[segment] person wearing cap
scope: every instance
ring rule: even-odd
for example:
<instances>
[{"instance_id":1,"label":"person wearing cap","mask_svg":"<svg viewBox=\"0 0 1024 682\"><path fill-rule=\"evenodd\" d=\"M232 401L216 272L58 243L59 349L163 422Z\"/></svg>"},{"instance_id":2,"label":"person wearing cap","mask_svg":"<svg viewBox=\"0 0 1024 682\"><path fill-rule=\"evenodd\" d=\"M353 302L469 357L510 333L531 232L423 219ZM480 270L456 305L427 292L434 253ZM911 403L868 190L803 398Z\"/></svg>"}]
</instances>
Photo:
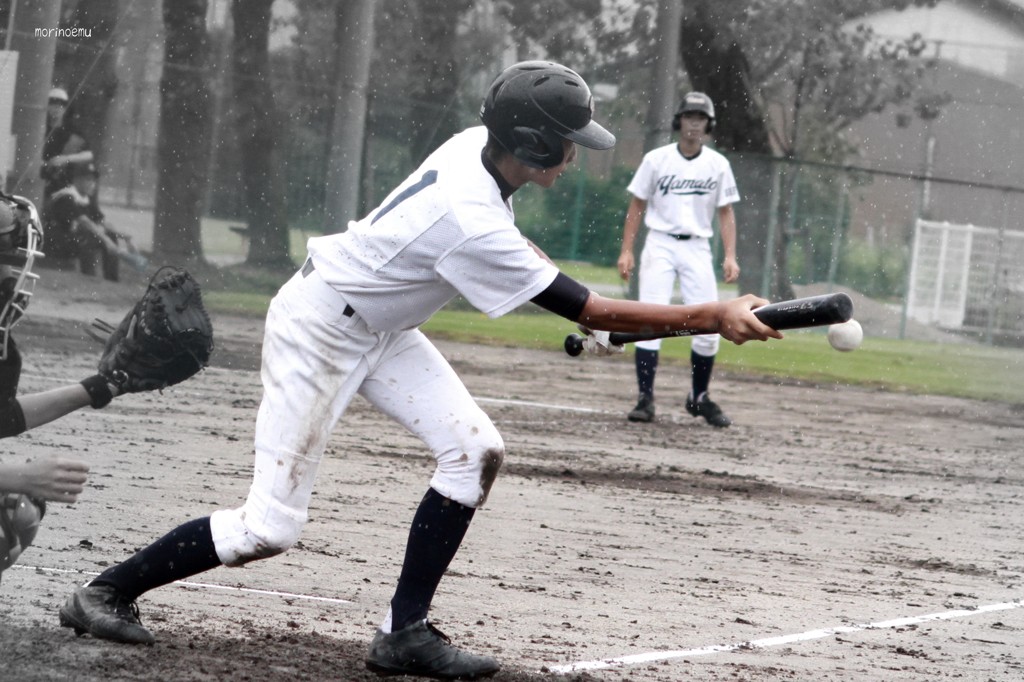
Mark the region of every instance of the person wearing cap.
<instances>
[{"instance_id":1,"label":"person wearing cap","mask_svg":"<svg viewBox=\"0 0 1024 682\"><path fill-rule=\"evenodd\" d=\"M427 618L432 600L479 507L485 504L506 454L501 435L444 357L418 327L459 294L492 319L530 302L593 330L679 329L706 323L736 342L780 336L750 312L762 300L752 296L700 306L661 306L601 297L565 274L518 230L514 222L513 193L529 183L548 189L576 158L576 144L595 149L611 149L616 138L593 119L592 92L577 72L552 62L530 61L510 66L491 84L480 110L482 126L469 127L443 143L369 214L349 223L346 231L309 239L307 262L284 284L269 306L262 356L264 397L256 418L254 478L245 503L188 521L73 592L60 610L60 623L80 633L131 644L152 644L156 637L141 624L134 601L148 591L220 566L239 566L281 554L295 544L306 521L318 468L332 433L357 394L422 440L437 464L414 513L395 592L370 643L364 663L378 674L476 680L496 673L500 666L493 657L459 649ZM398 490L387 490L396 508L407 504Z\"/></svg>"},{"instance_id":2,"label":"person wearing cap","mask_svg":"<svg viewBox=\"0 0 1024 682\"><path fill-rule=\"evenodd\" d=\"M124 239L131 248L129 239L108 226L96 198L98 171L94 163L90 161L71 164L71 183L52 194L44 210L44 221L47 237L46 266L61 269L79 269L83 274L95 275L101 266L104 279L111 281L119 281L119 262L122 257L129 261L133 256L118 245L119 239Z\"/></svg>"},{"instance_id":3,"label":"person wearing cap","mask_svg":"<svg viewBox=\"0 0 1024 682\"><path fill-rule=\"evenodd\" d=\"M737 281L740 271L736 256L736 220L732 205L740 199L730 162L720 153L704 145L704 138L715 129L715 112L711 98L703 92L687 93L672 119L672 129L678 133L678 141L649 151L644 157L627 189L631 196L624 223L622 245L617 264L620 276L628 281L634 269L634 243L643 222L648 230L640 258L638 280L640 301L663 304L671 301L677 280L682 301L691 305L719 300L711 244L716 217L723 250L722 274L727 284ZM733 423L709 396L709 385L719 342L719 334L694 335L691 346L691 389L685 401L685 409L692 417L702 417L711 426L722 429ZM630 422L652 422L655 417L654 384L662 339L635 343L635 366L639 402L626 416Z\"/></svg>"},{"instance_id":4,"label":"person wearing cap","mask_svg":"<svg viewBox=\"0 0 1024 682\"><path fill-rule=\"evenodd\" d=\"M74 164L95 162L94 156L86 139L71 123L66 116L69 103L68 93L63 88L55 87L48 94L46 130L42 154L43 165L40 172L44 182L43 206L45 206L51 195L67 186L71 183L71 169Z\"/></svg>"}]
</instances>

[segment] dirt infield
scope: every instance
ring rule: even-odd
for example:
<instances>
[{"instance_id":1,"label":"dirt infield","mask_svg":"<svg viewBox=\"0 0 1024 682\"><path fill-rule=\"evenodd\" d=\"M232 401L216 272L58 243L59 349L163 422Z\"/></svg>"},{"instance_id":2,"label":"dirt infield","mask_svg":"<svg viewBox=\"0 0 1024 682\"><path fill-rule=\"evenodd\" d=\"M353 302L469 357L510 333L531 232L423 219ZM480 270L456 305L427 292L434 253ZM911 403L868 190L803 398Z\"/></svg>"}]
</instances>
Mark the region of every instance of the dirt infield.
<instances>
[{"instance_id":1,"label":"dirt infield","mask_svg":"<svg viewBox=\"0 0 1024 682\"><path fill-rule=\"evenodd\" d=\"M486 508L480 511L433 605L434 622L455 641L502 660L498 681L855 680L1024 680L1024 407L974 401L896 394L831 385L771 384L720 373L714 395L737 424L720 432L682 414L687 369L666 365L659 378L659 422L633 425L623 418L634 399L630 358L571 360L559 353L437 343L501 430L509 453ZM145 595L140 601L143 621L159 639L153 647L130 647L79 637L57 626L56 610L72 588L182 522L241 502L249 484L253 422L260 395L257 367L262 321L219 315L214 368L165 393L121 397L103 411L84 411L4 443L16 457L59 451L87 458L92 468L89 488L75 507L51 506L35 544L2 579L0 606L8 616L0 634L5 680L371 680L361 657L394 589L411 515L428 482L432 463L419 443L359 399L338 427L321 471L304 537L288 554L239 569L221 568ZM40 390L87 376L99 349L82 331L91 317L118 318L139 288L46 273L28 318L17 331L25 362L22 391ZM588 667L593 662L630 656L611 667Z\"/></svg>"}]
</instances>

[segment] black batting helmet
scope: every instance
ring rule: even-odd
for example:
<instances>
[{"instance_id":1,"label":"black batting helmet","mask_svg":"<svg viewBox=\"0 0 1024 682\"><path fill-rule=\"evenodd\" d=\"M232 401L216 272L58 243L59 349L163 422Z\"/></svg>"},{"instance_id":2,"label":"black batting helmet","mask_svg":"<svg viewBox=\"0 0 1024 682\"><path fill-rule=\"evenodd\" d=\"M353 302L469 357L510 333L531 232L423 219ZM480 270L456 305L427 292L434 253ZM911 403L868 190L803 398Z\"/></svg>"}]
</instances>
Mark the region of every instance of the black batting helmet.
<instances>
[{"instance_id":1,"label":"black batting helmet","mask_svg":"<svg viewBox=\"0 0 1024 682\"><path fill-rule=\"evenodd\" d=\"M709 96L704 93L695 91L686 94L678 109L674 115L672 121L672 130L679 131L681 128L680 120L683 114L690 112L697 112L705 114L709 118L706 130L708 134L713 131L715 123L715 115L713 102Z\"/></svg>"},{"instance_id":2,"label":"black batting helmet","mask_svg":"<svg viewBox=\"0 0 1024 682\"><path fill-rule=\"evenodd\" d=\"M593 120L593 100L589 87L575 71L556 63L541 61L525 61L508 67L493 82L481 106L480 117L487 129L502 146L525 165L541 169L555 167L563 161L563 138L593 149L608 149L615 145L615 136Z\"/></svg>"}]
</instances>

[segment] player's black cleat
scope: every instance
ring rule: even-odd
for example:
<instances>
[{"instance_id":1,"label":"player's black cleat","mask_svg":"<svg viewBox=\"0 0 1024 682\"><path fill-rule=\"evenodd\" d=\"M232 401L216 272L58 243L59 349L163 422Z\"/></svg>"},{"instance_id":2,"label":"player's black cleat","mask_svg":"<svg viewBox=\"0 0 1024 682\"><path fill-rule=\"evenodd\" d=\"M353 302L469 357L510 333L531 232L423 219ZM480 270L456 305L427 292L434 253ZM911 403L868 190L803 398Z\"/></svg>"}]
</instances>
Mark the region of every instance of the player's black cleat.
<instances>
[{"instance_id":1,"label":"player's black cleat","mask_svg":"<svg viewBox=\"0 0 1024 682\"><path fill-rule=\"evenodd\" d=\"M732 424L731 420L724 414L719 406L711 400L705 391L695 401L691 393L687 395L686 408L687 412L695 417L702 417L711 425L718 428L728 427Z\"/></svg>"},{"instance_id":2,"label":"player's black cleat","mask_svg":"<svg viewBox=\"0 0 1024 682\"><path fill-rule=\"evenodd\" d=\"M155 638L141 623L135 602L124 597L111 585L86 585L79 588L69 597L64 606L59 611L60 626L74 628L76 635L80 636L86 633L98 638L133 644L154 644Z\"/></svg>"},{"instance_id":3,"label":"player's black cleat","mask_svg":"<svg viewBox=\"0 0 1024 682\"><path fill-rule=\"evenodd\" d=\"M378 630L370 646L366 662L367 669L382 675L406 675L427 677L446 680L474 680L494 675L500 668L499 663L491 657L473 654L462 650L452 645L450 639L425 619L392 633L386 633Z\"/></svg>"},{"instance_id":4,"label":"player's black cleat","mask_svg":"<svg viewBox=\"0 0 1024 682\"><path fill-rule=\"evenodd\" d=\"M650 422L654 420L655 414L655 407L653 397L642 395L633 410L628 413L627 419L632 422Z\"/></svg>"}]
</instances>

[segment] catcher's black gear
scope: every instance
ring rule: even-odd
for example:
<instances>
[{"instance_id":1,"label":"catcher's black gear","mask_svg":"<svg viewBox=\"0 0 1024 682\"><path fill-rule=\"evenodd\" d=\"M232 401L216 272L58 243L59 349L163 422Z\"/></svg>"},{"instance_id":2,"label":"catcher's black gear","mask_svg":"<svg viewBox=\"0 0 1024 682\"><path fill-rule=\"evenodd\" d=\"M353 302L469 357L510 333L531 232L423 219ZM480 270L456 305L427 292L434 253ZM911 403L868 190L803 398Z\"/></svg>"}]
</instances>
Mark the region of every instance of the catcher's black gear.
<instances>
[{"instance_id":1,"label":"catcher's black gear","mask_svg":"<svg viewBox=\"0 0 1024 682\"><path fill-rule=\"evenodd\" d=\"M118 387L120 393L157 390L185 381L207 365L214 346L212 325L203 304L199 285L186 270L165 266L154 274L143 296L128 313L117 328L112 330L98 365L99 374Z\"/></svg>"},{"instance_id":2,"label":"catcher's black gear","mask_svg":"<svg viewBox=\"0 0 1024 682\"><path fill-rule=\"evenodd\" d=\"M0 284L0 361L6 360L11 344L10 332L23 316L31 299L38 275L32 271L35 259L42 256L43 231L37 210L32 202L22 197L7 195L0 191L0 265L10 266Z\"/></svg>"}]
</instances>

